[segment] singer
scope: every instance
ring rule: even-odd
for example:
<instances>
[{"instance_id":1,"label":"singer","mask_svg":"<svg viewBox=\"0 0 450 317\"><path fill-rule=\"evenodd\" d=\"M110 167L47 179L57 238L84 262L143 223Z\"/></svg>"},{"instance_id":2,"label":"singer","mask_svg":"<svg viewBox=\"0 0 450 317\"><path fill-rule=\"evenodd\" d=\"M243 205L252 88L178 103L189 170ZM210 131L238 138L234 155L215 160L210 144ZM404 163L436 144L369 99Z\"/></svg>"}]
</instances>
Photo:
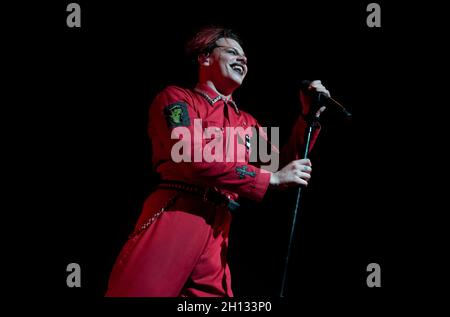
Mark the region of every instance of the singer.
<instances>
[{"instance_id":1,"label":"singer","mask_svg":"<svg viewBox=\"0 0 450 317\"><path fill-rule=\"evenodd\" d=\"M198 69L196 86L191 88L169 86L159 93L150 106L148 131L152 142L153 166L162 181L146 200L135 228L120 253L111 272L106 297L232 297L231 278L227 260L228 237L231 218L230 210L235 210L239 205L237 201L240 196L259 201L263 198L268 189L295 186L307 186L311 176L311 163L309 159L299 159L303 146L306 124L305 120L310 114L312 96L300 91L302 113L294 126L289 141L279 153L283 168L273 172L264 170L249 161L250 151L250 140L255 135L246 135L243 141L238 139L232 144L246 146L245 160L225 161L176 162L171 156L172 147L178 141L171 138L173 130L179 127L188 128L193 135L198 126L194 125L194 119L201 119L201 130L216 126L223 132L229 127L256 128L250 131L259 131L260 124L249 114L241 110L233 99L233 93L242 83L248 72L247 59L238 36L230 30L218 27L204 27L186 45L189 58L194 58ZM307 89L329 96L328 90L318 81L312 81ZM317 125L312 138L312 147L321 127ZM238 151L225 146L223 152L232 155ZM326 108L322 107L312 113L317 117ZM204 146L215 139L211 137L202 140ZM196 144L187 148L194 152ZM267 141L267 137L260 131L260 136Z\"/></svg>"}]
</instances>

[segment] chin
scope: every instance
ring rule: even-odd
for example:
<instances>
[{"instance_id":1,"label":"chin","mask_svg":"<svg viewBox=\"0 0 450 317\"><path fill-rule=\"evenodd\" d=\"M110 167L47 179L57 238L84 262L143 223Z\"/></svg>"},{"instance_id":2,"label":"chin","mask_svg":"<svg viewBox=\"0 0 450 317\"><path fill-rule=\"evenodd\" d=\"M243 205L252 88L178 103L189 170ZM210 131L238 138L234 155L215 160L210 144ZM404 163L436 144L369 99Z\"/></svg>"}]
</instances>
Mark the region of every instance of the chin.
<instances>
[{"instance_id":1,"label":"chin","mask_svg":"<svg viewBox=\"0 0 450 317\"><path fill-rule=\"evenodd\" d=\"M234 84L239 86L242 85L244 78L239 79L235 78L233 78L231 79Z\"/></svg>"}]
</instances>

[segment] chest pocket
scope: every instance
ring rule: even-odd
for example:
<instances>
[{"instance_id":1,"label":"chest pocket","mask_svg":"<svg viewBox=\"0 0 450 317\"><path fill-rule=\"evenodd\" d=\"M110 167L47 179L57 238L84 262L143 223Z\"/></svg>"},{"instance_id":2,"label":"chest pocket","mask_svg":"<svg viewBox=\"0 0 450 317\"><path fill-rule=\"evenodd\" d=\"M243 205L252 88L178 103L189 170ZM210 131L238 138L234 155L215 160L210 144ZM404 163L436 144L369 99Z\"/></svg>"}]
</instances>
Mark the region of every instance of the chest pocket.
<instances>
[{"instance_id":1,"label":"chest pocket","mask_svg":"<svg viewBox=\"0 0 450 317\"><path fill-rule=\"evenodd\" d=\"M253 132L252 128L247 126L243 122L237 127L235 127L226 132L230 135L226 138L231 141L228 147L228 150L231 156L234 157L235 162L243 162L248 163L250 158L251 151L252 145L252 140Z\"/></svg>"},{"instance_id":2,"label":"chest pocket","mask_svg":"<svg viewBox=\"0 0 450 317\"><path fill-rule=\"evenodd\" d=\"M223 124L217 122L211 121L202 121L203 135L203 137L206 141L210 141L214 139L218 139L224 136L225 134L225 130L226 130L223 125Z\"/></svg>"},{"instance_id":3,"label":"chest pocket","mask_svg":"<svg viewBox=\"0 0 450 317\"><path fill-rule=\"evenodd\" d=\"M202 134L203 144L203 157L206 162L224 162L226 159L226 142L227 144L226 130L222 123L220 123L213 121L202 121L203 135Z\"/></svg>"}]
</instances>

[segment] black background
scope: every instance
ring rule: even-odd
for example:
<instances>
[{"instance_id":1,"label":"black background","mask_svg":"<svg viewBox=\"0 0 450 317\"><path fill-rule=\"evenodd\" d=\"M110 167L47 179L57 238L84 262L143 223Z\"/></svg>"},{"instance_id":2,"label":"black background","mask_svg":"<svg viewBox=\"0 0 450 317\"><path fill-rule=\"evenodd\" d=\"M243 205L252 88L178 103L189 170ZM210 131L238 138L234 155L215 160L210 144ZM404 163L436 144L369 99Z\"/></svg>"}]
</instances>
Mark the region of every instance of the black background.
<instances>
[{"instance_id":1,"label":"black background","mask_svg":"<svg viewBox=\"0 0 450 317\"><path fill-rule=\"evenodd\" d=\"M28 165L33 174L28 197L44 212L31 215L37 230L27 247L29 259L41 258L46 270L39 274L46 292L36 292L74 306L86 304L110 305L102 299L112 265L139 215L142 204L153 184L150 144L146 133L149 105L156 93L168 84L187 85L192 79L182 53L183 43L200 25L215 24L230 27L241 35L249 62L249 73L244 84L234 95L238 105L255 116L262 125L280 127L283 144L299 111L298 86L301 79L318 77L337 99L354 114L350 123L335 109L329 108L322 117L322 132L311 156L314 167L313 177L302 201L290 272L288 296L292 307L307 294L326 301L338 298L347 307L349 297L370 305L381 305L399 293L412 292L426 279L422 274L412 274L411 263L420 268L422 261L420 239L415 238L416 228L408 224L421 219L412 208L430 208L421 198L426 190L417 188L421 183L410 169L416 165L409 157L420 156L421 145L427 140L426 127L415 128L417 120L424 122L434 114L423 110L423 101L418 97L412 102L404 97L405 86L411 95L423 86L417 79L423 65L412 57L422 39L420 23L404 24L410 13L407 7L396 8L381 1L382 28L369 28L366 24L368 2L350 3L309 2L266 4L170 2L154 4L93 2L80 1L82 25L79 29L66 27L66 1L58 5L47 5L45 18L39 17L34 24L28 50L31 75L26 80L35 87L28 91L39 101L28 106L26 123L32 131L26 134L26 152L36 155ZM234 213L229 254L235 296L239 298L259 297L277 299L289 229L289 218L295 202L295 192L268 194L261 204L241 200L242 208ZM80 263L82 270L82 287L74 290L66 286L66 265L72 262ZM367 264L380 263L382 288L372 290L366 286Z\"/></svg>"}]
</instances>

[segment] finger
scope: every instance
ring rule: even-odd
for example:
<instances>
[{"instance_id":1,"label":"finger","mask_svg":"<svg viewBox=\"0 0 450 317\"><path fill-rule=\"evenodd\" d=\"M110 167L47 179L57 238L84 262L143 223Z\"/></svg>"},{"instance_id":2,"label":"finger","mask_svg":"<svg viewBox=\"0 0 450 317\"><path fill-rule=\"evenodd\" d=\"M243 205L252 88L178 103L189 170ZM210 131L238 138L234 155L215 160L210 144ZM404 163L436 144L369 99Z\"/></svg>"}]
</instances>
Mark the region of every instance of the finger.
<instances>
[{"instance_id":1,"label":"finger","mask_svg":"<svg viewBox=\"0 0 450 317\"><path fill-rule=\"evenodd\" d=\"M318 118L319 118L321 114L326 108L327 107L323 106L316 112L315 116Z\"/></svg>"},{"instance_id":2,"label":"finger","mask_svg":"<svg viewBox=\"0 0 450 317\"><path fill-rule=\"evenodd\" d=\"M295 176L304 180L307 181L311 178L311 175L310 174L298 171L296 171Z\"/></svg>"},{"instance_id":3,"label":"finger","mask_svg":"<svg viewBox=\"0 0 450 317\"><path fill-rule=\"evenodd\" d=\"M330 92L323 86L319 86L321 87L318 87L315 89L317 92L322 93L328 96L329 98L330 96Z\"/></svg>"},{"instance_id":4,"label":"finger","mask_svg":"<svg viewBox=\"0 0 450 317\"><path fill-rule=\"evenodd\" d=\"M303 165L302 164L298 165L295 169L295 171L307 173L309 173L307 174L311 173L312 169L310 166L307 165Z\"/></svg>"},{"instance_id":5,"label":"finger","mask_svg":"<svg viewBox=\"0 0 450 317\"><path fill-rule=\"evenodd\" d=\"M306 180L306 181L310 180L311 176L309 173L307 173L301 172L300 174L300 178Z\"/></svg>"},{"instance_id":6,"label":"finger","mask_svg":"<svg viewBox=\"0 0 450 317\"><path fill-rule=\"evenodd\" d=\"M318 86L322 85L321 80L315 80L311 82L309 88L316 88Z\"/></svg>"},{"instance_id":7,"label":"finger","mask_svg":"<svg viewBox=\"0 0 450 317\"><path fill-rule=\"evenodd\" d=\"M322 93L328 96L329 97L331 96L330 93L320 81L318 80L319 81L314 81L310 84L309 89L310 90L314 90L318 92Z\"/></svg>"},{"instance_id":8,"label":"finger","mask_svg":"<svg viewBox=\"0 0 450 317\"><path fill-rule=\"evenodd\" d=\"M312 170L312 168L310 166L304 165L301 167L301 172L302 172L310 174Z\"/></svg>"},{"instance_id":9,"label":"finger","mask_svg":"<svg viewBox=\"0 0 450 317\"><path fill-rule=\"evenodd\" d=\"M300 160L296 160L295 162L301 165L313 166L312 165L310 159L298 159Z\"/></svg>"},{"instance_id":10,"label":"finger","mask_svg":"<svg viewBox=\"0 0 450 317\"><path fill-rule=\"evenodd\" d=\"M298 177L295 178L295 183L298 183L296 184L307 186L308 184L308 182Z\"/></svg>"},{"instance_id":11,"label":"finger","mask_svg":"<svg viewBox=\"0 0 450 317\"><path fill-rule=\"evenodd\" d=\"M311 83L310 87L312 91L313 90L320 91L326 90L325 86L319 81Z\"/></svg>"}]
</instances>

